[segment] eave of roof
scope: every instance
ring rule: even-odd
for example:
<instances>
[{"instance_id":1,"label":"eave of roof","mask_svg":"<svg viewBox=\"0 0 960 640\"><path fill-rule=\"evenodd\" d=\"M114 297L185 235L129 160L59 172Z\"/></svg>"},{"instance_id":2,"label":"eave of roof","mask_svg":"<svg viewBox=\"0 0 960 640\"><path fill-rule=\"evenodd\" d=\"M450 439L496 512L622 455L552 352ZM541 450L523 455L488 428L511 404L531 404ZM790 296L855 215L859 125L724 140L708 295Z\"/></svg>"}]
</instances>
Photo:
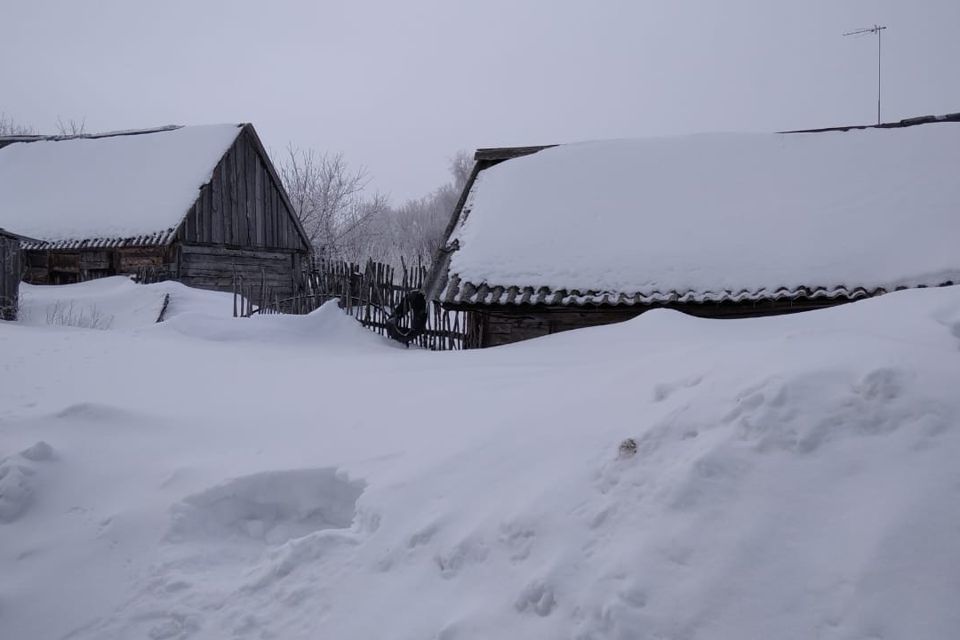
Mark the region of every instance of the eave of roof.
<instances>
[{"instance_id":1,"label":"eave of roof","mask_svg":"<svg viewBox=\"0 0 960 640\"><path fill-rule=\"evenodd\" d=\"M930 283L918 282L910 286L880 287L850 287L842 285L731 291L657 291L628 293L604 291L555 290L545 287L497 286L465 282L456 274L452 274L440 297L440 302L449 307L527 307L623 307L661 305L665 304L742 303L776 300L854 300L882 294L895 290L954 285L953 281Z\"/></svg>"},{"instance_id":2,"label":"eave of roof","mask_svg":"<svg viewBox=\"0 0 960 640\"><path fill-rule=\"evenodd\" d=\"M960 122L960 112L941 115L929 115L909 118L898 121L867 125L855 125L784 131L778 132L783 134L796 133L816 133L871 129L875 128L882 129L903 128L918 125L945 122Z\"/></svg>"},{"instance_id":3,"label":"eave of roof","mask_svg":"<svg viewBox=\"0 0 960 640\"><path fill-rule=\"evenodd\" d=\"M53 250L57 251L74 250L83 250L165 246L171 243L175 239L177 228L172 228L158 232L128 237L109 237L78 239L69 239L54 241L47 241L32 239L21 239L21 247L25 250Z\"/></svg>"},{"instance_id":4,"label":"eave of roof","mask_svg":"<svg viewBox=\"0 0 960 640\"><path fill-rule=\"evenodd\" d=\"M556 144L548 145L513 147L485 148L477 149L474 155L474 159L478 162L489 161L500 161L532 154L542 150L556 146Z\"/></svg>"},{"instance_id":5,"label":"eave of roof","mask_svg":"<svg viewBox=\"0 0 960 640\"><path fill-rule=\"evenodd\" d=\"M78 139L97 139L122 136L130 136L162 132L171 131L183 128L186 125L164 125L157 127L103 132L55 135L35 134L4 136L0 136L0 144L6 143L23 142L50 141L64 141Z\"/></svg>"}]
</instances>

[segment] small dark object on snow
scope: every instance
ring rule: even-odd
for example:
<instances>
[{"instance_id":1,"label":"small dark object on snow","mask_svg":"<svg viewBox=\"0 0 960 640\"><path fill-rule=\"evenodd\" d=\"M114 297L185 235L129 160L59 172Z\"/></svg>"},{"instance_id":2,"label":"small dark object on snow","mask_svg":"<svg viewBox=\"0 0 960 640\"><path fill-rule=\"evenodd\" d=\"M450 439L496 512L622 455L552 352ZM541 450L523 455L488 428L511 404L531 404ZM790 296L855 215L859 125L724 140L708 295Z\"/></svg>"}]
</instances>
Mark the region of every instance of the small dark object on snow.
<instances>
[{"instance_id":1,"label":"small dark object on snow","mask_svg":"<svg viewBox=\"0 0 960 640\"><path fill-rule=\"evenodd\" d=\"M636 440L632 438L627 438L619 445L619 457L624 458L631 457L637 453L638 446Z\"/></svg>"}]
</instances>

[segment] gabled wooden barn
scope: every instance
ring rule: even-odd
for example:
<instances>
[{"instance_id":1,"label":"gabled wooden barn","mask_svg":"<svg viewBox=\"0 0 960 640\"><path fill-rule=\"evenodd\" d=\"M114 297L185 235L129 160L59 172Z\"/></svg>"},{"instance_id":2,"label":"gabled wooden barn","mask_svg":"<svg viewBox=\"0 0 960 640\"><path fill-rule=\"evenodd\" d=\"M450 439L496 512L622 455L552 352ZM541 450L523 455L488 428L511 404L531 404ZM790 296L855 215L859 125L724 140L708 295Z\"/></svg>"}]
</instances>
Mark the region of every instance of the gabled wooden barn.
<instances>
[{"instance_id":1,"label":"gabled wooden barn","mask_svg":"<svg viewBox=\"0 0 960 640\"><path fill-rule=\"evenodd\" d=\"M447 309L468 312L472 344L492 346L577 328L628 320L650 309L668 308L703 317L745 317L795 312L839 304L904 288L960 283L960 179L960 114L919 118L872 127L851 127L776 134L710 134L534 147L482 149L475 154L476 165L449 225L423 295Z\"/></svg>"},{"instance_id":2,"label":"gabled wooden barn","mask_svg":"<svg viewBox=\"0 0 960 640\"><path fill-rule=\"evenodd\" d=\"M59 284L118 274L146 274L150 277L177 280L193 287L230 291L237 276L255 285L258 294L263 283L273 297L288 297L300 288L303 262L310 254L311 246L257 133L251 124L200 126L174 126L152 129L67 137L27 136L0 138L0 225L16 229L38 240L22 243L27 267L25 281L37 284Z\"/></svg>"},{"instance_id":3,"label":"gabled wooden barn","mask_svg":"<svg viewBox=\"0 0 960 640\"><path fill-rule=\"evenodd\" d=\"M21 237L0 228L0 320L15 320L17 316L19 293L19 288L23 266L20 248Z\"/></svg>"}]
</instances>

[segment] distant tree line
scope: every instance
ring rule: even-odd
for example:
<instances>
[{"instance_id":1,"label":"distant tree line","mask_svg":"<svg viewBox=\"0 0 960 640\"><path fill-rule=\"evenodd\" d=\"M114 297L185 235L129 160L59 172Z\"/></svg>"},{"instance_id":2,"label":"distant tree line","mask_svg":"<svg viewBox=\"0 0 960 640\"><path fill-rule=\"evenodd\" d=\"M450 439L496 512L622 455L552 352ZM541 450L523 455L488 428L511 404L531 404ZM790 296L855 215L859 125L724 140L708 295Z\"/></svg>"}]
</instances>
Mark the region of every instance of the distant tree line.
<instances>
[{"instance_id":1,"label":"distant tree line","mask_svg":"<svg viewBox=\"0 0 960 640\"><path fill-rule=\"evenodd\" d=\"M321 152L289 145L282 156L274 159L281 180L318 256L361 262L368 258L399 266L401 260L429 262L442 240L442 235L472 169L473 161L467 153L460 151L450 160L448 181L427 195L395 205L385 196L371 188L371 178L365 168L352 168L341 153ZM0 135L29 135L38 133L34 127L22 124L0 111ZM57 117L58 135L77 135L86 133L86 119L64 119Z\"/></svg>"},{"instance_id":2,"label":"distant tree line","mask_svg":"<svg viewBox=\"0 0 960 640\"><path fill-rule=\"evenodd\" d=\"M472 168L472 159L464 152L457 153L450 161L450 180L425 196L394 205L382 194L369 188L371 180L365 169L351 169L341 153L321 153L290 146L277 164L279 173L293 205L318 255L330 258L360 261L371 258L377 261L399 265L401 259L429 261L441 242L443 232Z\"/></svg>"},{"instance_id":3,"label":"distant tree line","mask_svg":"<svg viewBox=\"0 0 960 640\"><path fill-rule=\"evenodd\" d=\"M36 133L35 129L27 125L20 124L4 113L0 111L0 136L29 135L37 134Z\"/></svg>"},{"instance_id":4,"label":"distant tree line","mask_svg":"<svg viewBox=\"0 0 960 640\"><path fill-rule=\"evenodd\" d=\"M0 112L0 136L33 135L38 135L37 130L32 126L23 124L16 121L11 117L6 115L4 112ZM86 118L64 120L58 116L57 121L57 131L58 135L77 135L86 133Z\"/></svg>"}]
</instances>

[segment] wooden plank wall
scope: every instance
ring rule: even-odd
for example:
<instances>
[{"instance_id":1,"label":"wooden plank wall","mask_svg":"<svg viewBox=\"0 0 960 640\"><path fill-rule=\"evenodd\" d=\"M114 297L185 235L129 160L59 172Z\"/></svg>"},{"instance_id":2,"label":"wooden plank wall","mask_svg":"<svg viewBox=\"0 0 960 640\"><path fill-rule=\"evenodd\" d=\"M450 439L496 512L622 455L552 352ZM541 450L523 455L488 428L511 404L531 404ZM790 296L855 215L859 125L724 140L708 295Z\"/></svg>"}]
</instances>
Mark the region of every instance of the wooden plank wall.
<instances>
[{"instance_id":1,"label":"wooden plank wall","mask_svg":"<svg viewBox=\"0 0 960 640\"><path fill-rule=\"evenodd\" d=\"M51 251L37 249L23 252L27 267L24 280L32 284L64 284L85 281L102 277L122 274L137 275L148 269L158 272L162 271L175 278L175 272L171 250L163 246L147 246L104 249L55 250Z\"/></svg>"},{"instance_id":2,"label":"wooden plank wall","mask_svg":"<svg viewBox=\"0 0 960 640\"><path fill-rule=\"evenodd\" d=\"M200 196L186 217L179 238L186 245L213 245L240 248L284 249L307 252L308 248L299 233L292 213L287 208L280 191L249 133L244 130L214 170L211 182L202 188Z\"/></svg>"},{"instance_id":3,"label":"wooden plank wall","mask_svg":"<svg viewBox=\"0 0 960 640\"><path fill-rule=\"evenodd\" d=\"M261 284L270 291L270 295L286 299L295 295L302 276L298 255L287 251L248 250L223 247L182 245L180 249L179 271L177 279L188 286L211 290L232 291L234 287L234 278L238 277L247 284L256 283L255 293L259 292ZM252 301L258 305L274 301L256 299Z\"/></svg>"},{"instance_id":4,"label":"wooden plank wall","mask_svg":"<svg viewBox=\"0 0 960 640\"><path fill-rule=\"evenodd\" d=\"M0 320L12 320L16 319L18 295L22 268L21 255L18 240L0 233Z\"/></svg>"},{"instance_id":5,"label":"wooden plank wall","mask_svg":"<svg viewBox=\"0 0 960 640\"><path fill-rule=\"evenodd\" d=\"M845 299L830 300L826 299L777 300L711 303L683 303L652 306L584 307L545 308L541 307L464 307L472 312L480 322L480 347L496 346L579 328L609 324L629 320L652 308L665 308L704 318L743 318L785 314L827 307L849 302Z\"/></svg>"},{"instance_id":6,"label":"wooden plank wall","mask_svg":"<svg viewBox=\"0 0 960 640\"><path fill-rule=\"evenodd\" d=\"M274 296L289 297L296 295L303 280L303 262L309 254L309 247L301 235L276 181L250 132L244 129L214 170L211 181L201 189L200 196L187 215L177 237L179 255L176 266L177 279L190 286L231 292L238 277L242 282L263 284ZM256 304L269 302L256 300Z\"/></svg>"}]
</instances>

